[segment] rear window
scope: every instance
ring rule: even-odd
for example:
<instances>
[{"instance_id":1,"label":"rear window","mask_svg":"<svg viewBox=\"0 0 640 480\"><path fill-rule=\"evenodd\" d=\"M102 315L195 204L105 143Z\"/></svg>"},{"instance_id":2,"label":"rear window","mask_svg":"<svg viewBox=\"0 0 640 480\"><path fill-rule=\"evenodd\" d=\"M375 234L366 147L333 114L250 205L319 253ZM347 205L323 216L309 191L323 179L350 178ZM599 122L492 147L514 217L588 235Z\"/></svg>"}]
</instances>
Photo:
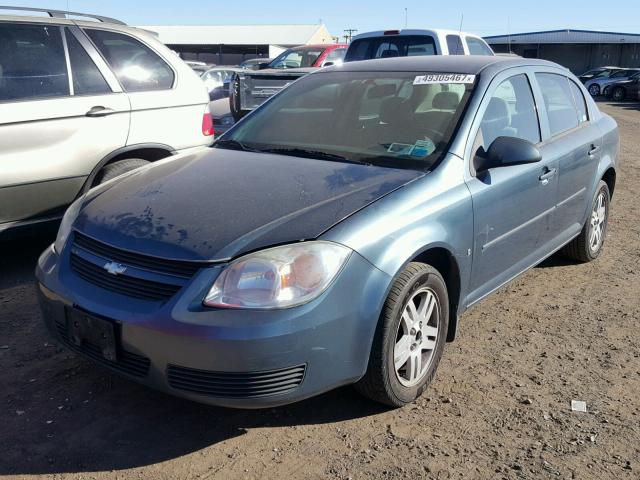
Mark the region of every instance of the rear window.
<instances>
[{"instance_id":1,"label":"rear window","mask_svg":"<svg viewBox=\"0 0 640 480\"><path fill-rule=\"evenodd\" d=\"M137 40L129 36L113 32L101 30L85 29L86 32L113 70L126 92L158 90L169 89L173 86L174 74L171 68L154 52L148 47Z\"/></svg>"},{"instance_id":2,"label":"rear window","mask_svg":"<svg viewBox=\"0 0 640 480\"><path fill-rule=\"evenodd\" d=\"M324 51L324 49L292 49L284 52L277 57L270 63L269 68L281 69L294 68L304 68L313 67L315 63Z\"/></svg>"},{"instance_id":3,"label":"rear window","mask_svg":"<svg viewBox=\"0 0 640 480\"><path fill-rule=\"evenodd\" d=\"M366 38L353 41L348 50L345 57L345 61L353 61L383 58L412 56L435 55L436 53L435 41L430 35L406 36L400 35L398 36L389 36Z\"/></svg>"}]
</instances>

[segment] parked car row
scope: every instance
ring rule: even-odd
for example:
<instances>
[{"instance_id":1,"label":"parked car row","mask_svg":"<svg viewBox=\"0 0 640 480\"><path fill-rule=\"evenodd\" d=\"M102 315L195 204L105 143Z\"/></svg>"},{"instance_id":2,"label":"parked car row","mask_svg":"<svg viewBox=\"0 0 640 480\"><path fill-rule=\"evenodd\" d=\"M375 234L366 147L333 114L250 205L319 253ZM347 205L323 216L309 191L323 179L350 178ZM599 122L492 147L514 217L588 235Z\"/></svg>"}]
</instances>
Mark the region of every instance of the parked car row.
<instances>
[{"instance_id":1,"label":"parked car row","mask_svg":"<svg viewBox=\"0 0 640 480\"><path fill-rule=\"evenodd\" d=\"M314 46L299 47L285 52L271 63L266 70L251 72L241 72L236 75L231 91L230 106L234 120L238 120L297 79L310 73L315 69L344 62L408 56L451 55L495 55L490 47L479 37L465 32L433 29L425 30L406 29L369 32L355 36L350 45L333 45L328 47Z\"/></svg>"},{"instance_id":2,"label":"parked car row","mask_svg":"<svg viewBox=\"0 0 640 480\"><path fill-rule=\"evenodd\" d=\"M612 92L618 86L619 82L625 82L636 79L636 75L640 73L640 68L601 67L584 73L579 77L591 95L595 97L603 95L608 98L613 97ZM627 95L626 84L622 84L617 90L617 100L622 100L625 98L634 98L633 95Z\"/></svg>"}]
</instances>

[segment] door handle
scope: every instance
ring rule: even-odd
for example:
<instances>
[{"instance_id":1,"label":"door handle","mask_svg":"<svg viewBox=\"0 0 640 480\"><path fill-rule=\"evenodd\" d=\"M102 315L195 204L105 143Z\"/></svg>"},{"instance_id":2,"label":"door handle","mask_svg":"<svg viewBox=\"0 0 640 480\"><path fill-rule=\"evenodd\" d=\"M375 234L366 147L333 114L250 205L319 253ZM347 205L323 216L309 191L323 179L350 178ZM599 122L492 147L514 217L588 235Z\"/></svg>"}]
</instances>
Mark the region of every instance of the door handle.
<instances>
[{"instance_id":1,"label":"door handle","mask_svg":"<svg viewBox=\"0 0 640 480\"><path fill-rule=\"evenodd\" d=\"M541 175L539 177L540 182L544 185L548 184L550 179L556 174L557 170L556 168L548 169L550 168L545 167L544 173Z\"/></svg>"},{"instance_id":2,"label":"door handle","mask_svg":"<svg viewBox=\"0 0 640 480\"><path fill-rule=\"evenodd\" d=\"M588 153L589 156L593 156L600 148L599 146L595 145L591 145L591 147Z\"/></svg>"},{"instance_id":3,"label":"door handle","mask_svg":"<svg viewBox=\"0 0 640 480\"><path fill-rule=\"evenodd\" d=\"M99 117L106 116L111 114L116 113L115 110L107 107L101 106L93 106L86 114L87 117Z\"/></svg>"}]
</instances>

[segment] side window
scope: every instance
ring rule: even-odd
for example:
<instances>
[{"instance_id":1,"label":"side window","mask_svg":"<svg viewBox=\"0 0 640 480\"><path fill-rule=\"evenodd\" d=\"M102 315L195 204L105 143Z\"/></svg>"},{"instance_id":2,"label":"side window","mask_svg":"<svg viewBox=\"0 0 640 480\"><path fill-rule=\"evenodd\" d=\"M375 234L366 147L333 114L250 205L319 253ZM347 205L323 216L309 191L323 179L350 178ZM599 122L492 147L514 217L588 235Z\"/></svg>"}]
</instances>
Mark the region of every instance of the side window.
<instances>
[{"instance_id":1,"label":"side window","mask_svg":"<svg viewBox=\"0 0 640 480\"><path fill-rule=\"evenodd\" d=\"M329 62L333 62L334 64L338 64L342 63L343 60L347 49L345 48L339 48L333 50L326 56L324 61L323 64L325 64Z\"/></svg>"},{"instance_id":2,"label":"side window","mask_svg":"<svg viewBox=\"0 0 640 480\"><path fill-rule=\"evenodd\" d=\"M66 28L65 33L71 68L74 92L74 95L86 95L111 93L111 89L93 61L73 34Z\"/></svg>"},{"instance_id":3,"label":"side window","mask_svg":"<svg viewBox=\"0 0 640 480\"><path fill-rule=\"evenodd\" d=\"M8 24L0 23L0 101L28 99L37 99L64 96L70 95L69 83L64 47L60 27L55 26L20 24Z\"/></svg>"},{"instance_id":4,"label":"side window","mask_svg":"<svg viewBox=\"0 0 640 480\"><path fill-rule=\"evenodd\" d=\"M552 136L554 136L571 129L575 128L579 125L578 116L568 78L560 74L542 73L536 73L536 77L540 86L543 97Z\"/></svg>"},{"instance_id":5,"label":"side window","mask_svg":"<svg viewBox=\"0 0 640 480\"><path fill-rule=\"evenodd\" d=\"M174 74L170 67L152 50L134 38L118 33L101 30L86 29L85 31L108 62L124 88L128 92L170 89L174 81Z\"/></svg>"},{"instance_id":6,"label":"side window","mask_svg":"<svg viewBox=\"0 0 640 480\"><path fill-rule=\"evenodd\" d=\"M470 55L482 55L489 56L493 55L493 51L481 40L477 38L467 36L466 39Z\"/></svg>"},{"instance_id":7,"label":"side window","mask_svg":"<svg viewBox=\"0 0 640 480\"><path fill-rule=\"evenodd\" d=\"M447 35L446 38L448 50L450 55L464 55L464 51L462 43L460 36L456 35Z\"/></svg>"},{"instance_id":8,"label":"side window","mask_svg":"<svg viewBox=\"0 0 640 480\"><path fill-rule=\"evenodd\" d=\"M570 80L569 82L576 106L578 114L578 119L580 125L588 120L588 111L583 93L580 89L574 82Z\"/></svg>"},{"instance_id":9,"label":"side window","mask_svg":"<svg viewBox=\"0 0 640 480\"><path fill-rule=\"evenodd\" d=\"M519 74L504 81L496 88L483 115L475 146L475 152L481 147L486 152L495 139L501 136L516 137L535 143L540 142L541 138L538 118L533 95L527 76L523 74Z\"/></svg>"}]
</instances>

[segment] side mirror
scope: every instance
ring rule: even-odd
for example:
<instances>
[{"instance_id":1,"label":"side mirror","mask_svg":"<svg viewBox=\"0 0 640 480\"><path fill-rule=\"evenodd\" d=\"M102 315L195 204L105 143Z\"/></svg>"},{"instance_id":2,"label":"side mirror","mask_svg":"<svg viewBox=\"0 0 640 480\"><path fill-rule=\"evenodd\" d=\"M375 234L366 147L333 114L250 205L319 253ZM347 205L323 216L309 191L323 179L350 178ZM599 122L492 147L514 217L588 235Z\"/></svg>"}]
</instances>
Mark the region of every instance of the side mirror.
<instances>
[{"instance_id":1,"label":"side mirror","mask_svg":"<svg viewBox=\"0 0 640 480\"><path fill-rule=\"evenodd\" d=\"M263 62L258 64L258 70L262 70L268 68L269 64L269 62Z\"/></svg>"},{"instance_id":2,"label":"side mirror","mask_svg":"<svg viewBox=\"0 0 640 480\"><path fill-rule=\"evenodd\" d=\"M539 162L542 158L540 150L531 142L520 138L503 136L495 139L488 149L486 153L477 156L476 163L476 171L480 172L493 168L504 167L516 165L534 163Z\"/></svg>"},{"instance_id":3,"label":"side mirror","mask_svg":"<svg viewBox=\"0 0 640 480\"><path fill-rule=\"evenodd\" d=\"M334 65L334 62L332 61L328 61L323 64L323 67L326 67Z\"/></svg>"}]
</instances>

